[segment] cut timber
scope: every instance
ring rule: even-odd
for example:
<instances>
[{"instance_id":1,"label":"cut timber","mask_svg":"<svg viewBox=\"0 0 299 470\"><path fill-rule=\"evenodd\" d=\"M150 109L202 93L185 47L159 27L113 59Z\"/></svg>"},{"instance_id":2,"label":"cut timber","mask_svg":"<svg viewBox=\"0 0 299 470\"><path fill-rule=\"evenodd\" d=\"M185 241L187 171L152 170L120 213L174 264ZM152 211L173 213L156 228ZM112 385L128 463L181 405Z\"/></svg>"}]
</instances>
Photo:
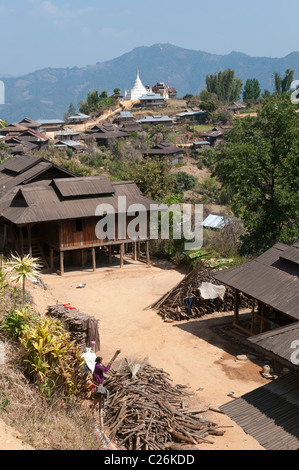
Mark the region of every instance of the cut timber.
<instances>
[{"instance_id":1,"label":"cut timber","mask_svg":"<svg viewBox=\"0 0 299 470\"><path fill-rule=\"evenodd\" d=\"M234 291L227 287L223 300L219 298L206 300L201 298L199 292L199 288L204 281L216 285L220 285L219 281L216 280L213 275L217 270L206 268L203 263L186 275L184 279L152 305L147 308L149 309L156 310L161 317L166 321L170 320L179 321L192 318L196 318L216 312L230 312L234 310L236 302ZM252 300L240 293L238 307L243 308L252 307ZM188 308L187 300L192 300L192 306Z\"/></svg>"}]
</instances>

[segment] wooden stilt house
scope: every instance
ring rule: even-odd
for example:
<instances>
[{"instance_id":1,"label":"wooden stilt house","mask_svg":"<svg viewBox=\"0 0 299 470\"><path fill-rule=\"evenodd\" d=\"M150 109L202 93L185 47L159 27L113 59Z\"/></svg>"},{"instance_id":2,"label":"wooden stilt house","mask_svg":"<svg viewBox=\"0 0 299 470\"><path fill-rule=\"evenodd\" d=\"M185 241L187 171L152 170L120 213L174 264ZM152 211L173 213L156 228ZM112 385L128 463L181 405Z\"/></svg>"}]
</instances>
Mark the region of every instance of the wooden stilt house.
<instances>
[{"instance_id":1,"label":"wooden stilt house","mask_svg":"<svg viewBox=\"0 0 299 470\"><path fill-rule=\"evenodd\" d=\"M144 197L133 181L116 182L112 183L105 177L78 177L44 160L31 156L14 157L0 167L0 186L3 190L0 200L1 226L0 248L3 253L17 252L21 254L33 253L41 257L53 270L58 257L60 274L64 274L66 261L70 264L79 257L83 263L88 254L91 258L93 270L95 271L97 250L105 248L110 263L113 249L120 251L120 267L124 265L124 252L126 244L133 244L133 256L136 260L138 247L141 242L145 243L146 260L149 264L149 219L150 205L155 202ZM132 238L128 229L135 216L129 215L127 211L134 204L139 204L144 208L146 225L139 233L143 235ZM102 208L109 207L114 218L114 235L98 237L97 225L106 215L106 211L97 216L98 207Z\"/></svg>"}]
</instances>

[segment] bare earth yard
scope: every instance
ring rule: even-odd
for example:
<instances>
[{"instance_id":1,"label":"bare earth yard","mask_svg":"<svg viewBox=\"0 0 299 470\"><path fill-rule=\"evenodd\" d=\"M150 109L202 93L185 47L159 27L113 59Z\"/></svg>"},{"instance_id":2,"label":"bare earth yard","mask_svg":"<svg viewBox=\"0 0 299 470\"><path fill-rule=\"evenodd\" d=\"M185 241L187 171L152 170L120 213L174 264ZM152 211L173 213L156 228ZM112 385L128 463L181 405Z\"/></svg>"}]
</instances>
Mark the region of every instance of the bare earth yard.
<instances>
[{"instance_id":1,"label":"bare earth yard","mask_svg":"<svg viewBox=\"0 0 299 470\"><path fill-rule=\"evenodd\" d=\"M42 279L48 289L31 285L30 291L38 310L43 313L50 304L67 303L100 320L101 354L107 363L117 349L122 349L121 357L143 360L148 355L150 364L155 367L162 368L169 373L174 385L179 384L188 386L188 392L192 394L192 408L204 408L209 405L218 406L232 399L227 395L233 391L237 397L263 385L267 381L260 376L261 367L250 361L237 361L235 356L242 353L241 347L232 344L214 332L210 326L224 323L230 318L230 314L218 314L200 319L177 323L165 323L156 312L144 309L158 299L182 279L183 275L166 263L158 263L149 268L142 264L133 266L127 265L122 271L118 268L100 269L95 273L84 271L77 271L61 277L54 274L43 274ZM215 444L201 444L198 449L219 450L262 450L263 448L225 415L210 411L203 416L209 417L220 425L228 427L223 437L211 437ZM7 447L19 444L16 439L7 443ZM77 289L78 283L86 283L86 288ZM0 450L4 442L1 436L1 421L0 424Z\"/></svg>"}]
</instances>

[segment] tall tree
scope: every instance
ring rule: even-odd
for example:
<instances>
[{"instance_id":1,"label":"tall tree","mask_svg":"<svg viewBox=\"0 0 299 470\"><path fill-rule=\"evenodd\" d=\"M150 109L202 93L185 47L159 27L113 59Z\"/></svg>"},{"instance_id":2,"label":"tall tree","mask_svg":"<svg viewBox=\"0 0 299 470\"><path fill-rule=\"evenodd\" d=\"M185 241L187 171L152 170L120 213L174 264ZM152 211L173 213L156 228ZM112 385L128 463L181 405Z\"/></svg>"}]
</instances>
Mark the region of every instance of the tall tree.
<instances>
[{"instance_id":1,"label":"tall tree","mask_svg":"<svg viewBox=\"0 0 299 470\"><path fill-rule=\"evenodd\" d=\"M275 91L278 93L285 93L289 91L291 86L291 84L294 78L294 70L288 69L285 72L285 76L282 78L280 74L277 72L275 72L274 80L275 84Z\"/></svg>"},{"instance_id":2,"label":"tall tree","mask_svg":"<svg viewBox=\"0 0 299 470\"><path fill-rule=\"evenodd\" d=\"M246 118L237 120L235 125L227 137L227 141L222 150L217 157L215 165L215 174L232 197L232 208L235 214L243 219L246 230L246 234L243 239L243 252L250 253L258 253L267 249L278 241L290 242L299 237L299 137L298 128L299 120L295 107L287 95L274 95L265 100L257 118Z\"/></svg>"},{"instance_id":3,"label":"tall tree","mask_svg":"<svg viewBox=\"0 0 299 470\"><path fill-rule=\"evenodd\" d=\"M258 101L259 97L260 97L261 91L259 83L257 79L253 78L254 79L248 79L245 84L243 94L243 99L245 103L249 105L254 104Z\"/></svg>"},{"instance_id":4,"label":"tall tree","mask_svg":"<svg viewBox=\"0 0 299 470\"><path fill-rule=\"evenodd\" d=\"M243 83L240 79L235 77L235 72L230 69L225 70L225 71L206 76L206 87L208 92L211 93L216 94L219 100L227 104L230 104L238 100L242 89Z\"/></svg>"}]
</instances>

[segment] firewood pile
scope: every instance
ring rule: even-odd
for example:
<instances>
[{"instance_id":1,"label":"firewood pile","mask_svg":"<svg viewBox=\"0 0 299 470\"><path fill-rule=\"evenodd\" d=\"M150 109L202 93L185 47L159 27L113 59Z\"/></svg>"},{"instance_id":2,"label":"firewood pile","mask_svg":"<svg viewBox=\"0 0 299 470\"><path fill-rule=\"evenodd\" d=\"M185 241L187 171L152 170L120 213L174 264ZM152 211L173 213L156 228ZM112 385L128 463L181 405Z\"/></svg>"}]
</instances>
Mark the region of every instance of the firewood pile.
<instances>
[{"instance_id":1,"label":"firewood pile","mask_svg":"<svg viewBox=\"0 0 299 470\"><path fill-rule=\"evenodd\" d=\"M203 282L210 283L219 287L220 283L212 275L217 271L213 269L207 269L200 265L187 274L181 282L168 292L155 303L147 308L157 310L159 315L166 321L179 321L194 318L198 318L216 312L226 312L234 310L234 291L227 287L223 300L219 298L213 299L202 299L198 290ZM239 305L240 309L252 307L252 300L240 293L240 301ZM193 299L192 307L189 308L186 299Z\"/></svg>"},{"instance_id":2,"label":"firewood pile","mask_svg":"<svg viewBox=\"0 0 299 470\"><path fill-rule=\"evenodd\" d=\"M168 374L163 370L152 367L147 363L147 359L141 364L125 359L117 372L111 370L104 386L109 390L109 398L104 407L104 425L109 431L109 438L115 442L119 449L134 450L158 450L173 449L188 445L196 445L206 442L213 444L206 436L222 436L225 431L220 429L217 424L200 416L206 410L195 410L187 409L185 404L188 394L182 385L173 386Z\"/></svg>"},{"instance_id":3,"label":"firewood pile","mask_svg":"<svg viewBox=\"0 0 299 470\"><path fill-rule=\"evenodd\" d=\"M71 338L81 350L85 350L87 347L91 347L91 342L95 341L95 349L97 352L100 348L100 342L98 320L68 305L60 305L58 304L54 306L48 306L46 314L51 317L54 317L62 321L68 331L69 331Z\"/></svg>"}]
</instances>

